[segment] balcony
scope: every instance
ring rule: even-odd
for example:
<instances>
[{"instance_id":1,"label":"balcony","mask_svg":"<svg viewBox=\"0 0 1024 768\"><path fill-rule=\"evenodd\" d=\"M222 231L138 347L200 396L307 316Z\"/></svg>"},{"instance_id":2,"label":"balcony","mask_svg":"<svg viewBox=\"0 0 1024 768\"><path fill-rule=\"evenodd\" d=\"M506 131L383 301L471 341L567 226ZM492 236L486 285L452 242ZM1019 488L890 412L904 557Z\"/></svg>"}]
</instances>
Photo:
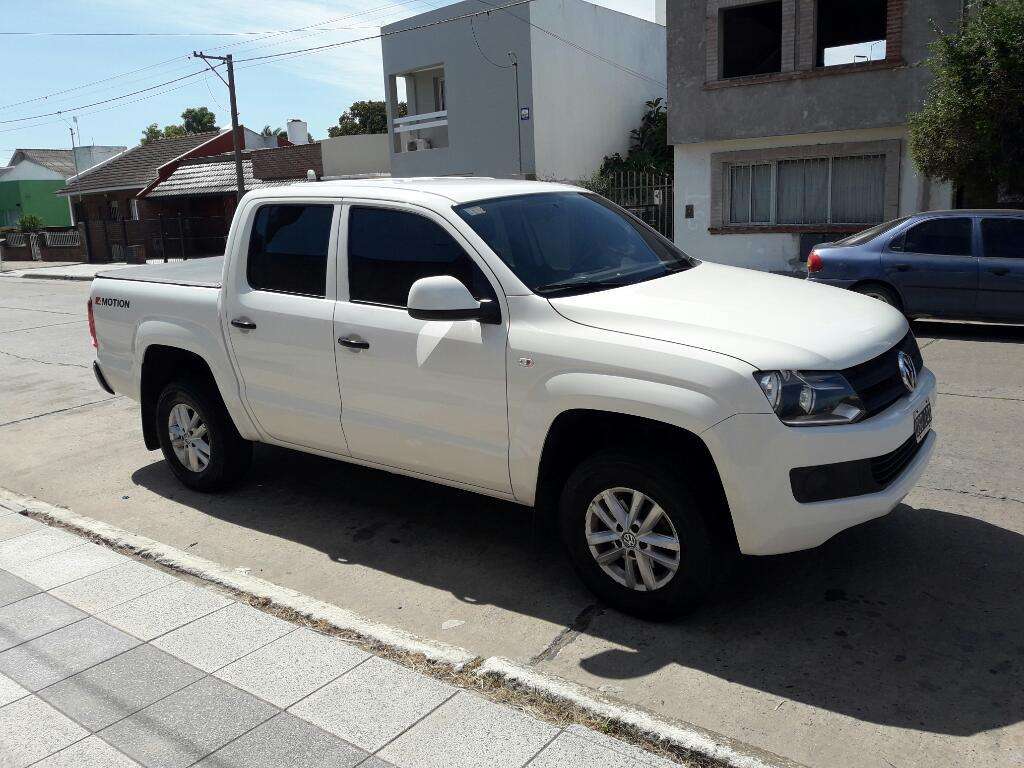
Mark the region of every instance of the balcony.
<instances>
[{"instance_id":1,"label":"balcony","mask_svg":"<svg viewBox=\"0 0 1024 768\"><path fill-rule=\"evenodd\" d=\"M443 148L448 147L448 113L445 102L445 75L443 66L434 66L389 76L389 96L391 100L392 114L400 116L393 119L391 129L393 144L393 151L397 154Z\"/></svg>"}]
</instances>

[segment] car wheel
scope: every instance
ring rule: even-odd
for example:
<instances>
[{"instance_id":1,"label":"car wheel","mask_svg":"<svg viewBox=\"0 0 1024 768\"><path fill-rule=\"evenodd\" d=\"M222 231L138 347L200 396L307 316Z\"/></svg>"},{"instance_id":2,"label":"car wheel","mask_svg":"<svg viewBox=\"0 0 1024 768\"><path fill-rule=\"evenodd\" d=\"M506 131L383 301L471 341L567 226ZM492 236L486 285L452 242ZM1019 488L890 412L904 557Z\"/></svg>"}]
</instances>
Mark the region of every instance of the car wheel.
<instances>
[{"instance_id":1,"label":"car wheel","mask_svg":"<svg viewBox=\"0 0 1024 768\"><path fill-rule=\"evenodd\" d=\"M899 309L900 307L898 299L894 292L885 286L880 284L867 284L854 289L856 292L883 302L895 308Z\"/></svg>"},{"instance_id":2,"label":"car wheel","mask_svg":"<svg viewBox=\"0 0 1024 768\"><path fill-rule=\"evenodd\" d=\"M212 492L226 488L239 479L248 470L252 455L252 444L239 435L219 398L209 387L192 381L168 383L159 397L156 410L157 428L164 457L179 480L188 487L202 492Z\"/></svg>"},{"instance_id":3,"label":"car wheel","mask_svg":"<svg viewBox=\"0 0 1024 768\"><path fill-rule=\"evenodd\" d=\"M626 613L653 620L667 620L693 609L708 594L713 582L713 543L695 497L679 474L679 469L652 455L603 452L583 461L571 475L561 496L560 519L562 537L575 569L586 585L603 601Z\"/></svg>"}]
</instances>

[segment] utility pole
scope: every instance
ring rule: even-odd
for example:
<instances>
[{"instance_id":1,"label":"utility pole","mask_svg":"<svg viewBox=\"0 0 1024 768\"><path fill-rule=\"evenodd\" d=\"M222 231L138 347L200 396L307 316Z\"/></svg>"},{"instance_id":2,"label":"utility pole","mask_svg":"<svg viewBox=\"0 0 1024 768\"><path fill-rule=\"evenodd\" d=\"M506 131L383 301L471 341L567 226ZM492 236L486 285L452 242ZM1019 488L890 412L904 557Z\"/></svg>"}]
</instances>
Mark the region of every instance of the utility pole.
<instances>
[{"instance_id":1,"label":"utility pole","mask_svg":"<svg viewBox=\"0 0 1024 768\"><path fill-rule=\"evenodd\" d=\"M241 149L239 143L239 126L233 66L233 56L229 54L223 57L208 55L193 50L193 56L202 60L227 87L229 91L232 132L233 148L236 171L237 193L237 200L240 201L245 192L241 155ZM215 67L209 64L209 60L219 61L227 65L227 81L222 77Z\"/></svg>"}]
</instances>

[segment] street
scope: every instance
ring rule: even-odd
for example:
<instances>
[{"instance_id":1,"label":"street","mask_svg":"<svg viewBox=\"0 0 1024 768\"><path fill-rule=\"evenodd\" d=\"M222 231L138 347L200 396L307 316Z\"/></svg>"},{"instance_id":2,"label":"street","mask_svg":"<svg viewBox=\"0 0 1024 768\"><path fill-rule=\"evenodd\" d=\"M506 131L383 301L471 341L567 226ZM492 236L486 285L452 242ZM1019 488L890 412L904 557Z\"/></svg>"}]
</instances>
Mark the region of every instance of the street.
<instances>
[{"instance_id":1,"label":"street","mask_svg":"<svg viewBox=\"0 0 1024 768\"><path fill-rule=\"evenodd\" d=\"M145 450L135 402L103 393L93 378L85 309L89 283L7 277L0 280L0 486L56 504L420 635L467 648L479 656L503 655L672 719L683 720L809 766L1016 765L1024 762L1024 444L1024 328L931 322L914 324L926 363L938 377L937 452L922 481L893 514L843 533L815 551L744 561L729 592L691 616L667 625L645 623L601 607L580 585L561 552L555 526L518 506L308 455L259 445L251 476L230 494L207 496L188 491L175 480L159 453Z\"/></svg>"}]
</instances>

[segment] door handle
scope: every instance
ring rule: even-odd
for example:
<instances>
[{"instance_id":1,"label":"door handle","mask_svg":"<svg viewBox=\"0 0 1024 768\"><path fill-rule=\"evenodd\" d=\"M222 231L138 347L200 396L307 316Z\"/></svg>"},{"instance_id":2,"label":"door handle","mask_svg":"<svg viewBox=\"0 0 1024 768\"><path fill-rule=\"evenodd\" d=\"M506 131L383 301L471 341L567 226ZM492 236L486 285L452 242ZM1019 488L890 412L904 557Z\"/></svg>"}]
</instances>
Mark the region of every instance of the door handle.
<instances>
[{"instance_id":1,"label":"door handle","mask_svg":"<svg viewBox=\"0 0 1024 768\"><path fill-rule=\"evenodd\" d=\"M999 276L1003 276L1009 273L1009 268L1003 267L995 267L989 269L990 273Z\"/></svg>"},{"instance_id":2,"label":"door handle","mask_svg":"<svg viewBox=\"0 0 1024 768\"><path fill-rule=\"evenodd\" d=\"M905 264L901 263L895 265L895 269L900 272L906 272L911 270L911 266L909 264Z\"/></svg>"},{"instance_id":3,"label":"door handle","mask_svg":"<svg viewBox=\"0 0 1024 768\"><path fill-rule=\"evenodd\" d=\"M242 330L254 330L258 326L254 322L246 318L235 318L230 321L231 325Z\"/></svg>"},{"instance_id":4,"label":"door handle","mask_svg":"<svg viewBox=\"0 0 1024 768\"><path fill-rule=\"evenodd\" d=\"M339 344L347 348L354 349L368 349L370 345L368 341L363 340L356 337L341 337L337 340Z\"/></svg>"}]
</instances>

